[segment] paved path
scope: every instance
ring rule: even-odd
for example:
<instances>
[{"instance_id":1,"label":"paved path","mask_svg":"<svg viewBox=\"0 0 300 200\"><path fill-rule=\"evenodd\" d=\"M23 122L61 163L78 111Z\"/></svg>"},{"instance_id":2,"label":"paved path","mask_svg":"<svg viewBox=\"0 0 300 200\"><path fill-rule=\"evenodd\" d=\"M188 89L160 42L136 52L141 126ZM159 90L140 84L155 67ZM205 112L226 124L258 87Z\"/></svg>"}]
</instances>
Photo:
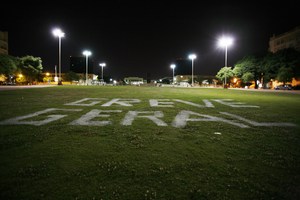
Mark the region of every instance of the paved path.
<instances>
[{"instance_id":1,"label":"paved path","mask_svg":"<svg viewBox=\"0 0 300 200\"><path fill-rule=\"evenodd\" d=\"M56 85L26 85L22 86L0 86L0 91L11 90L23 89L34 88L40 88L49 87L58 86Z\"/></svg>"},{"instance_id":2,"label":"paved path","mask_svg":"<svg viewBox=\"0 0 300 200\"><path fill-rule=\"evenodd\" d=\"M285 93L300 94L300 90L281 90L263 89L254 89L236 88L228 88L231 90L241 90L246 91L263 92L268 92L281 93ZM36 88L53 87L58 85L25 85L23 86L0 86L0 91L10 90L25 89L32 88ZM186 88L214 88L212 87L183 87ZM167 85L167 87L175 87L171 85L170 85ZM218 87L217 89L223 89L222 87ZM174 86L176 87L180 87L181 86Z\"/></svg>"},{"instance_id":3,"label":"paved path","mask_svg":"<svg viewBox=\"0 0 300 200\"><path fill-rule=\"evenodd\" d=\"M266 89L252 89L236 88L230 88L228 89L235 90L240 90L247 91L262 92L266 92L281 93L289 93L296 94L300 94L300 90L282 90Z\"/></svg>"}]
</instances>

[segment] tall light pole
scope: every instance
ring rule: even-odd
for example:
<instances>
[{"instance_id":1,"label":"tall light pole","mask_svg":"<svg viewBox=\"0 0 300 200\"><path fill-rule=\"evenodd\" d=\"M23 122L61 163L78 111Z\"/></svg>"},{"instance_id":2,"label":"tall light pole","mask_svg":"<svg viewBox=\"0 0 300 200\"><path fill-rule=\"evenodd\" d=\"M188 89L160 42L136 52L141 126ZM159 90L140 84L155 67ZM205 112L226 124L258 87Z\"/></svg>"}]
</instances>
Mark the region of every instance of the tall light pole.
<instances>
[{"instance_id":1,"label":"tall light pole","mask_svg":"<svg viewBox=\"0 0 300 200\"><path fill-rule=\"evenodd\" d=\"M223 37L219 39L219 46L225 48L225 67L227 67L227 52L228 46L232 45L233 41L233 39L229 37ZM225 88L227 84L226 81L227 75L225 70Z\"/></svg>"},{"instance_id":2,"label":"tall light pole","mask_svg":"<svg viewBox=\"0 0 300 200\"><path fill-rule=\"evenodd\" d=\"M102 69L101 72L101 81L105 81L103 79L103 67L107 66L106 65L106 63L101 63L98 65L100 65Z\"/></svg>"},{"instance_id":3,"label":"tall light pole","mask_svg":"<svg viewBox=\"0 0 300 200\"><path fill-rule=\"evenodd\" d=\"M55 75L54 80L55 82L58 81L57 74L57 66L55 64Z\"/></svg>"},{"instance_id":4,"label":"tall light pole","mask_svg":"<svg viewBox=\"0 0 300 200\"><path fill-rule=\"evenodd\" d=\"M170 66L173 70L173 79L172 83L174 84L174 79L175 81L174 74L174 70L176 66L175 64L171 64Z\"/></svg>"},{"instance_id":5,"label":"tall light pole","mask_svg":"<svg viewBox=\"0 0 300 200\"><path fill-rule=\"evenodd\" d=\"M86 85L88 85L88 56L92 55L91 54L91 52L87 50L85 50L84 52L83 50L83 55L87 56L86 57Z\"/></svg>"},{"instance_id":6,"label":"tall light pole","mask_svg":"<svg viewBox=\"0 0 300 200\"><path fill-rule=\"evenodd\" d=\"M192 86L194 86L194 73L193 75L194 71L193 73L194 69L194 59L196 59L196 55L195 54L191 54L187 57L192 60Z\"/></svg>"},{"instance_id":7,"label":"tall light pole","mask_svg":"<svg viewBox=\"0 0 300 200\"><path fill-rule=\"evenodd\" d=\"M58 85L62 84L61 83L61 38L64 37L65 33L60 30L62 29L57 29L59 28L55 29L52 32L54 36L59 38L59 64L58 62L59 68L59 72Z\"/></svg>"}]
</instances>

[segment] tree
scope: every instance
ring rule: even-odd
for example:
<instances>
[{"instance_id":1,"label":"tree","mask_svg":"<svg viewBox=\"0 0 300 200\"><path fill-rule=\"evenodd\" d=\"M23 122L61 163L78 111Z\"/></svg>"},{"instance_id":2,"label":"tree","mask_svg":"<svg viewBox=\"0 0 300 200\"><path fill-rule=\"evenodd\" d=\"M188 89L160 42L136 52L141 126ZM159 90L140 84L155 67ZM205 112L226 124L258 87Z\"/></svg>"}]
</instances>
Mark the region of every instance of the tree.
<instances>
[{"instance_id":1,"label":"tree","mask_svg":"<svg viewBox=\"0 0 300 200\"><path fill-rule=\"evenodd\" d=\"M262 59L258 57L254 56L246 56L235 65L233 71L235 75L236 76L242 79L244 83L248 83L243 80L243 75L247 73L251 73L253 77L253 78L251 79L256 80L260 79L263 72L262 61ZM244 77L250 78L250 74L248 74ZM258 88L256 81L255 82L255 88Z\"/></svg>"},{"instance_id":2,"label":"tree","mask_svg":"<svg viewBox=\"0 0 300 200\"><path fill-rule=\"evenodd\" d=\"M267 53L264 57L252 56L247 56L242 59L235 64L233 71L235 75L240 78L245 82L246 80L252 78L250 74L244 75L247 73L252 73L253 79L255 82L255 88L258 88L257 81L255 80L260 80L265 83L279 78L283 82L288 82L293 78L300 78L300 52L295 50L294 48L289 48L280 50L275 53L270 53L272 52Z\"/></svg>"},{"instance_id":3,"label":"tree","mask_svg":"<svg viewBox=\"0 0 300 200\"><path fill-rule=\"evenodd\" d=\"M229 79L234 76L234 74L232 68L233 67L224 67L220 69L216 76L216 77L222 81L225 81L225 79L227 83L227 80L231 80Z\"/></svg>"},{"instance_id":4,"label":"tree","mask_svg":"<svg viewBox=\"0 0 300 200\"><path fill-rule=\"evenodd\" d=\"M42 63L42 61L40 57L26 56L25 56L21 58L22 63L21 64L21 68L20 66L23 75L25 76L26 80L30 83L34 82L32 81L37 81L39 78L43 68Z\"/></svg>"},{"instance_id":5,"label":"tree","mask_svg":"<svg viewBox=\"0 0 300 200\"><path fill-rule=\"evenodd\" d=\"M243 74L241 78L244 83L246 83L246 85L250 83L251 81L255 81L253 73L249 72L247 72Z\"/></svg>"},{"instance_id":6,"label":"tree","mask_svg":"<svg viewBox=\"0 0 300 200\"><path fill-rule=\"evenodd\" d=\"M276 57L274 53L269 52L263 59L263 65L264 77L265 81L269 81L276 78L277 74L280 64Z\"/></svg>"},{"instance_id":7,"label":"tree","mask_svg":"<svg viewBox=\"0 0 300 200\"><path fill-rule=\"evenodd\" d=\"M18 58L16 58L12 56L6 55L2 55L1 53L0 58L0 74L2 74L6 76L7 78L10 75L14 74L17 70L18 65L19 61Z\"/></svg>"},{"instance_id":8,"label":"tree","mask_svg":"<svg viewBox=\"0 0 300 200\"><path fill-rule=\"evenodd\" d=\"M293 77L293 70L294 69L290 68L281 67L278 72L277 76L277 80L280 82L283 82L284 85L286 82L291 82Z\"/></svg>"},{"instance_id":9,"label":"tree","mask_svg":"<svg viewBox=\"0 0 300 200\"><path fill-rule=\"evenodd\" d=\"M295 50L294 48L286 48L288 49L283 49L275 53L275 56L278 57L278 61L280 62L280 67L279 69L284 66L284 67L292 69L293 77L296 77L300 75L300 52Z\"/></svg>"},{"instance_id":10,"label":"tree","mask_svg":"<svg viewBox=\"0 0 300 200\"><path fill-rule=\"evenodd\" d=\"M79 75L72 71L70 71L66 73L64 78L65 78L66 81L71 81L69 82L75 81L79 81L80 78Z\"/></svg>"},{"instance_id":11,"label":"tree","mask_svg":"<svg viewBox=\"0 0 300 200\"><path fill-rule=\"evenodd\" d=\"M271 53L271 52L266 55L263 60L264 74L264 78L268 81L272 79L276 79L278 76L279 71L282 67L292 69L290 70L289 70L293 78L294 77L300 77L300 52L299 52L292 48L286 48L288 49L283 49L278 51L275 53ZM281 73L283 73L283 69L282 68Z\"/></svg>"}]
</instances>

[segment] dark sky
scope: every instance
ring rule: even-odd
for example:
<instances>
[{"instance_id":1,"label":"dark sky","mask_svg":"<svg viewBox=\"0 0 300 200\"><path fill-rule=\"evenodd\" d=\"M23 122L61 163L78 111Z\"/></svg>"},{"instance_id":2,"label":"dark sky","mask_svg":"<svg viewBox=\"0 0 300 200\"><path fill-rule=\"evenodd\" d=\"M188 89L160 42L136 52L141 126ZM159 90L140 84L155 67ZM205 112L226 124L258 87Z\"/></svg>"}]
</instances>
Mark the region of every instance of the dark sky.
<instances>
[{"instance_id":1,"label":"dark sky","mask_svg":"<svg viewBox=\"0 0 300 200\"><path fill-rule=\"evenodd\" d=\"M194 53L198 56L194 63L194 74L215 75L220 68L224 66L224 49L218 48L217 43L218 38L223 35L231 35L234 39L234 44L228 50L228 65L232 66L240 59L247 55L266 54L268 47L268 42L270 37L290 30L300 25L300 19L296 0L288 0L278 3L267 1L242 1L238 3L227 1L162 1L147 0L137 1L123 1L119 0L93 1L85 0L80 3L70 2L52 3L26 1L26 4L10 1L7 6L6 12L0 12L0 31L9 31L9 53L14 56L20 56L31 55L42 58L44 70L54 72L54 67L58 62L58 39L52 35L52 28L59 27L65 32L65 36L62 40L62 67L63 71L69 70L69 56L81 56L83 50L88 49L93 52L91 58L96 66L101 62L106 62L107 66L104 70L104 75L110 75L115 78L120 78L128 76L138 76L146 78L147 73L151 73L151 79L172 76L172 70L169 65L178 58L187 58L188 54Z\"/></svg>"}]
</instances>

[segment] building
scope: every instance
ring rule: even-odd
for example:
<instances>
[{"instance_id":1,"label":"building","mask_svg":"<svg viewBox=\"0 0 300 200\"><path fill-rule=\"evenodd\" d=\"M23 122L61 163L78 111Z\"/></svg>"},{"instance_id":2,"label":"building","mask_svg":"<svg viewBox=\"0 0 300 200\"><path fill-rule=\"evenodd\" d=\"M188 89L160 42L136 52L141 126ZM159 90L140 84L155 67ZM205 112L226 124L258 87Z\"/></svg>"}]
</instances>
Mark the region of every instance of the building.
<instances>
[{"instance_id":1,"label":"building","mask_svg":"<svg viewBox=\"0 0 300 200\"><path fill-rule=\"evenodd\" d=\"M270 38L269 43L269 51L273 53L274 53L280 50L288 48L294 48L299 51L300 51L300 26L289 31L276 36L274 35Z\"/></svg>"},{"instance_id":2,"label":"building","mask_svg":"<svg viewBox=\"0 0 300 200\"><path fill-rule=\"evenodd\" d=\"M126 77L125 79L124 77L124 82L129 85L140 85L144 83L144 82L143 78L137 77Z\"/></svg>"},{"instance_id":3,"label":"building","mask_svg":"<svg viewBox=\"0 0 300 200\"><path fill-rule=\"evenodd\" d=\"M4 54L8 55L8 32L4 32L0 31L0 54Z\"/></svg>"}]
</instances>

